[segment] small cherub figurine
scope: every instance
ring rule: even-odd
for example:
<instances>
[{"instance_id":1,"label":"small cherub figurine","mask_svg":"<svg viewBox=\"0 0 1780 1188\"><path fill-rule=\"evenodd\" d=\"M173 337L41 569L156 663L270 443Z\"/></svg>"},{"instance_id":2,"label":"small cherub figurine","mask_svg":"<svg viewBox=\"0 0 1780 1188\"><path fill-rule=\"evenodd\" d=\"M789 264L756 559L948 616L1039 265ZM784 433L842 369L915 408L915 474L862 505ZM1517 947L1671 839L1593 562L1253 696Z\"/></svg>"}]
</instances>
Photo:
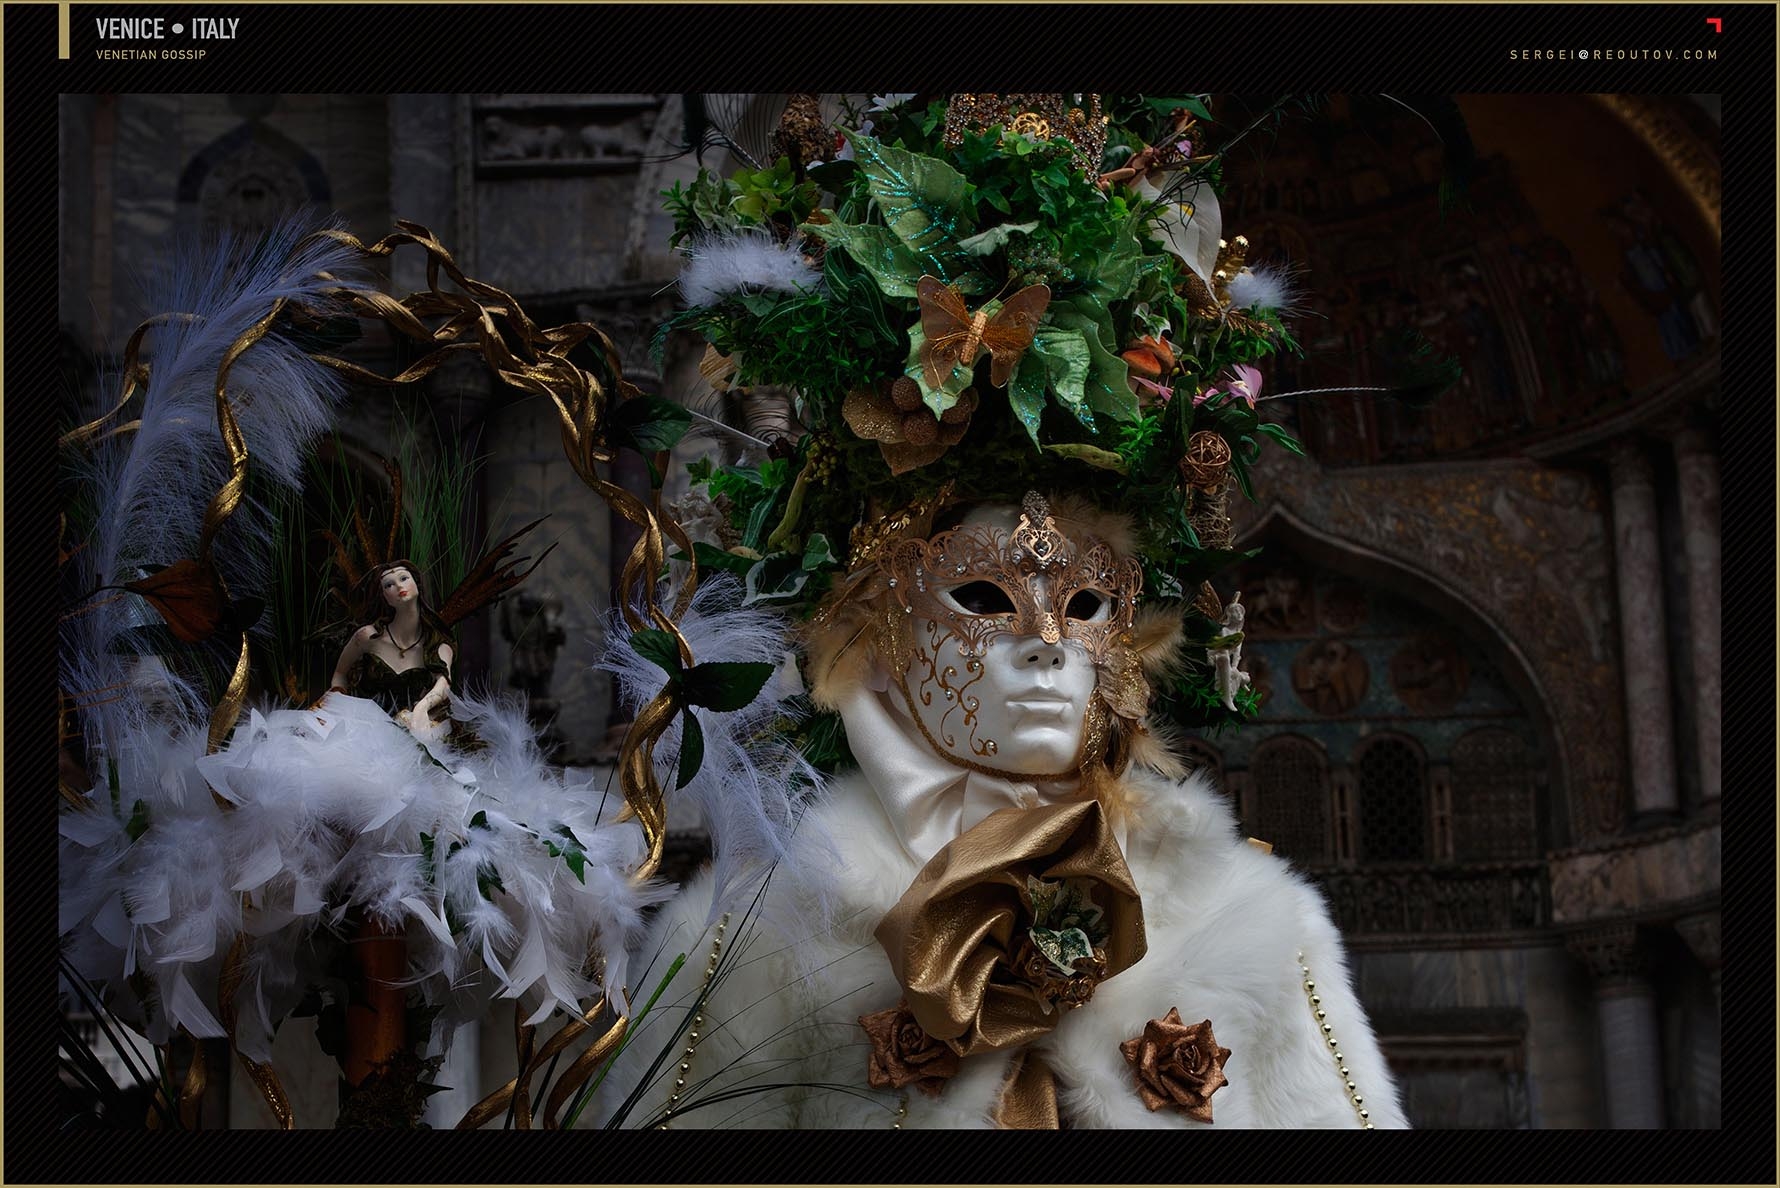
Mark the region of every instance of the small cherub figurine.
<instances>
[{"instance_id":1,"label":"small cherub figurine","mask_svg":"<svg viewBox=\"0 0 1780 1188\"><path fill-rule=\"evenodd\" d=\"M1241 595L1239 591L1225 608L1220 622L1221 634L1207 644L1207 654L1214 667L1218 686L1225 709L1236 711L1235 695L1242 688L1252 683L1251 675L1241 669L1241 653L1244 636L1245 611L1240 601Z\"/></svg>"},{"instance_id":2,"label":"small cherub figurine","mask_svg":"<svg viewBox=\"0 0 1780 1188\"><path fill-rule=\"evenodd\" d=\"M450 631L424 600L412 562L396 559L373 568L365 579L367 605L378 608L374 620L356 629L337 661L331 681L332 688L375 701L422 742L441 740L447 732L451 668L454 654Z\"/></svg>"}]
</instances>

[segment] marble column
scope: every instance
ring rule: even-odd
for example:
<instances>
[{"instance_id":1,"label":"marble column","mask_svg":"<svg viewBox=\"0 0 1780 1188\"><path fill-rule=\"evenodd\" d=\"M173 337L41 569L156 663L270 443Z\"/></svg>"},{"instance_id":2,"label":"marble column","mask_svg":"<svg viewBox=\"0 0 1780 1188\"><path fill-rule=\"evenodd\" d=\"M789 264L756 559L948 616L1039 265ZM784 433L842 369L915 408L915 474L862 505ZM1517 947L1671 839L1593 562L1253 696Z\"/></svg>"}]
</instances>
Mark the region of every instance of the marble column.
<instances>
[{"instance_id":1,"label":"marble column","mask_svg":"<svg viewBox=\"0 0 1780 1188\"><path fill-rule=\"evenodd\" d=\"M1611 924L1574 934L1567 939L1571 951L1586 963L1594 980L1602 1065L1601 1071L1608 1127L1619 1129L1661 1128L1665 1127L1661 1032L1654 989L1646 977L1635 924Z\"/></svg>"},{"instance_id":2,"label":"marble column","mask_svg":"<svg viewBox=\"0 0 1780 1188\"><path fill-rule=\"evenodd\" d=\"M1695 692L1695 716L1701 795L1706 802L1719 800L1721 785L1721 562L1719 462L1709 432L1692 426L1676 436L1675 449L1684 550L1686 555L1692 680Z\"/></svg>"},{"instance_id":3,"label":"marble column","mask_svg":"<svg viewBox=\"0 0 1780 1188\"><path fill-rule=\"evenodd\" d=\"M1622 660L1630 754L1633 814L1675 814L1679 809L1670 696L1670 685L1661 566L1663 560L1652 467L1641 443L1629 437L1614 445L1610 458L1618 595L1622 642Z\"/></svg>"}]
</instances>

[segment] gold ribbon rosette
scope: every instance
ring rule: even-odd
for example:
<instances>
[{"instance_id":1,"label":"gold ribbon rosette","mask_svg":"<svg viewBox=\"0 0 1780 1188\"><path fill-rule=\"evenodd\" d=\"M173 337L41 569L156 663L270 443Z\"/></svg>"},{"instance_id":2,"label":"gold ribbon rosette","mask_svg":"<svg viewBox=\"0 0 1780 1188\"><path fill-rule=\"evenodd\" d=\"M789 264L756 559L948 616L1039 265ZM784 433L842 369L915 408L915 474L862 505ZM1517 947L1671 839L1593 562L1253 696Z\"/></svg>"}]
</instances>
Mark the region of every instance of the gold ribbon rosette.
<instances>
[{"instance_id":1,"label":"gold ribbon rosette","mask_svg":"<svg viewBox=\"0 0 1780 1188\"><path fill-rule=\"evenodd\" d=\"M1024 1046L1055 1028L1065 1010L1087 1001L1095 985L1138 962L1147 950L1140 898L1100 802L1087 799L1039 807L1001 809L953 840L932 858L876 930L917 1023L961 1056Z\"/></svg>"}]
</instances>

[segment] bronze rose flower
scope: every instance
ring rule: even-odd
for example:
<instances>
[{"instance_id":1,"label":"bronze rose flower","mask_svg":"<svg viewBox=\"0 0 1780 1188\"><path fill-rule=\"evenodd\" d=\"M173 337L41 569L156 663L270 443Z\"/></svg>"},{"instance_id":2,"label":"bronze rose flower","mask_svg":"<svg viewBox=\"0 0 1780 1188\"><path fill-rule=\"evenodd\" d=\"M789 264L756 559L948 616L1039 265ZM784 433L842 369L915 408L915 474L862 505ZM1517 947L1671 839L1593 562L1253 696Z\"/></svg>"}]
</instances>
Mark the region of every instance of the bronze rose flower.
<instances>
[{"instance_id":1,"label":"bronze rose flower","mask_svg":"<svg viewBox=\"0 0 1780 1188\"><path fill-rule=\"evenodd\" d=\"M873 1045L868 1067L868 1083L875 1089L901 1089L912 1084L930 1096L938 1096L947 1081L959 1071L960 1059L952 1049L923 1030L903 1000L893 1008L858 1018Z\"/></svg>"},{"instance_id":2,"label":"bronze rose flower","mask_svg":"<svg viewBox=\"0 0 1780 1188\"><path fill-rule=\"evenodd\" d=\"M1141 1036L1123 1042L1119 1047L1126 1060L1133 1066L1139 1095L1151 1112L1169 1104L1197 1122L1212 1123L1211 1096L1227 1082L1223 1069L1231 1050L1217 1046L1209 1020L1190 1025L1183 1023L1176 1008L1171 1008L1164 1018L1150 1020Z\"/></svg>"}]
</instances>

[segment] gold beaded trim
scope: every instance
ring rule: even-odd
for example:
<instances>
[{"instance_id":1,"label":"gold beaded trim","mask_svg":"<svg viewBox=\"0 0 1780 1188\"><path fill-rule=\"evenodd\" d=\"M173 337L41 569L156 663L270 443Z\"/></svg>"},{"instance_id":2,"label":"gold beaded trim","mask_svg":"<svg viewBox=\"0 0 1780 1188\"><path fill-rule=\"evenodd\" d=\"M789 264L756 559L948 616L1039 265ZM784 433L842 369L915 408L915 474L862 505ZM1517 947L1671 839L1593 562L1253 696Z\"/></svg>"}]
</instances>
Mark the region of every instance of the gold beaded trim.
<instances>
[{"instance_id":1,"label":"gold beaded trim","mask_svg":"<svg viewBox=\"0 0 1780 1188\"><path fill-rule=\"evenodd\" d=\"M684 1092L700 1038L704 1019L702 1008L694 1016L680 1064L674 1088L658 1129L665 1130ZM707 995L718 964L724 938L724 934L731 917L729 913L725 913L719 921L700 991L701 1001Z\"/></svg>"},{"instance_id":2,"label":"gold beaded trim","mask_svg":"<svg viewBox=\"0 0 1780 1188\"><path fill-rule=\"evenodd\" d=\"M1304 955L1301 950L1297 956L1303 980L1303 986L1311 1009L1326 1043L1332 1054L1346 1094L1362 1128L1374 1129L1369 1112L1364 1106L1364 1099L1352 1077L1338 1040L1334 1035L1332 1025L1328 1023L1321 997L1316 992L1316 985L1309 967L1304 964Z\"/></svg>"}]
</instances>

